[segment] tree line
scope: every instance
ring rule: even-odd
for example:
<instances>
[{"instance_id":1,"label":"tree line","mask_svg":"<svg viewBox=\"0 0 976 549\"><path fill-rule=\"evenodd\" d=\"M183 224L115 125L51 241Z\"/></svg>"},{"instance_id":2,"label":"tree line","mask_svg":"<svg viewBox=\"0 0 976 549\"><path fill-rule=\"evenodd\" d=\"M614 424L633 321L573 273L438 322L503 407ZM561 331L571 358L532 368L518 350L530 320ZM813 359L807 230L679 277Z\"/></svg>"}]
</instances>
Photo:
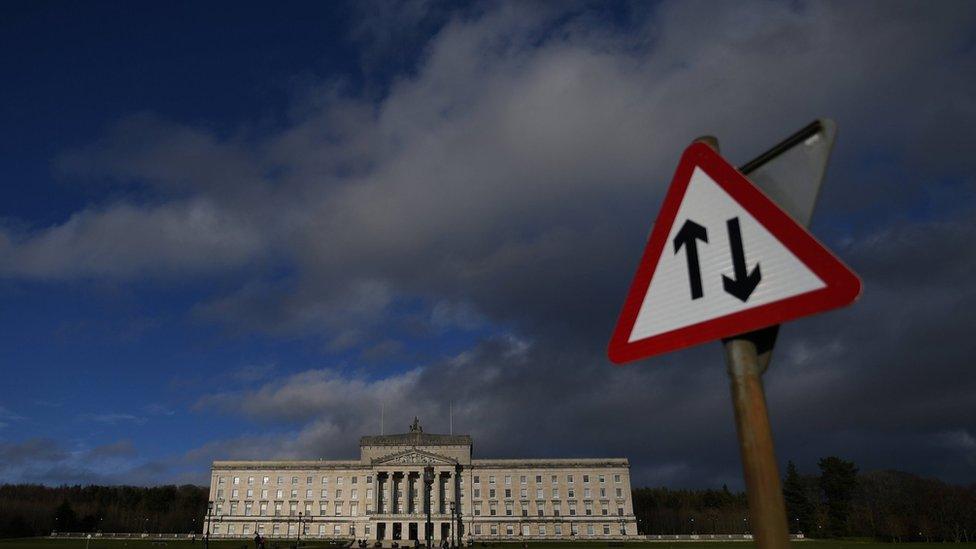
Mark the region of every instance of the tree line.
<instances>
[{"instance_id":1,"label":"tree line","mask_svg":"<svg viewBox=\"0 0 976 549\"><path fill-rule=\"evenodd\" d=\"M792 462L788 463L782 487L791 531L815 538L858 536L890 541L935 541L958 542L976 541L976 485L959 486L902 472L890 471L860 472L853 462L834 457L821 458L817 475L801 475ZM208 488L190 485L149 487L115 486L83 486L0 485L0 537L22 537L46 535L53 531L89 532L182 533L200 532L207 505ZM747 498L743 492L733 492L724 486L720 489L634 488L633 507L641 534L717 534L750 532Z\"/></svg>"},{"instance_id":2,"label":"tree line","mask_svg":"<svg viewBox=\"0 0 976 549\"><path fill-rule=\"evenodd\" d=\"M898 471L877 471L861 474L854 463L834 456L818 460L819 474L801 475L792 461L788 463L783 485L784 498L790 531L814 538L865 537L894 542L911 541L966 542L976 541L976 484L959 486ZM743 492L733 492L724 487L720 490L676 490L665 488L641 488L633 490L633 505L641 534L717 534L750 532L747 498Z\"/></svg>"}]
</instances>

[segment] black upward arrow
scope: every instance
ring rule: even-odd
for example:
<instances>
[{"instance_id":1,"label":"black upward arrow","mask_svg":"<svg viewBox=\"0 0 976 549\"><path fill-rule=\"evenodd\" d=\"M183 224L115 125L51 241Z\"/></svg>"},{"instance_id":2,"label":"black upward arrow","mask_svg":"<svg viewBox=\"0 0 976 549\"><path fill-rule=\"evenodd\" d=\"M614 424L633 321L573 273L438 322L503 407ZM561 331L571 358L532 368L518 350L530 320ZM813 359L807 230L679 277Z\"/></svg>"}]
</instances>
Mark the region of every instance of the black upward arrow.
<instances>
[{"instance_id":1,"label":"black upward arrow","mask_svg":"<svg viewBox=\"0 0 976 549\"><path fill-rule=\"evenodd\" d=\"M703 297L702 282L696 240L701 240L707 243L708 241L706 228L688 219L686 221L673 240L674 249L674 253L677 253L683 245L686 249L686 253L692 300Z\"/></svg>"},{"instance_id":2,"label":"black upward arrow","mask_svg":"<svg viewBox=\"0 0 976 549\"><path fill-rule=\"evenodd\" d=\"M738 217L727 220L727 225L729 236L735 279L723 275L723 285L726 292L745 302L747 301L757 286L761 279L760 267L758 262L751 273L747 274L747 270Z\"/></svg>"}]
</instances>

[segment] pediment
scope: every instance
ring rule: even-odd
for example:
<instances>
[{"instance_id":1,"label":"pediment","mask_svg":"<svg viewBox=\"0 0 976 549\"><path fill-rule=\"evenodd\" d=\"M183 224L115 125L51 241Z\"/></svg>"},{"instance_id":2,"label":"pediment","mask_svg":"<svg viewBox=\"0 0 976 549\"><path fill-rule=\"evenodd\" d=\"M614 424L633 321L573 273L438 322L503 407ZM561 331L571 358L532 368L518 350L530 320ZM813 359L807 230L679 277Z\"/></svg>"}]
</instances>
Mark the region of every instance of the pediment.
<instances>
[{"instance_id":1,"label":"pediment","mask_svg":"<svg viewBox=\"0 0 976 549\"><path fill-rule=\"evenodd\" d=\"M408 449L403 451L392 453L372 460L372 464L394 464L417 465L454 465L456 461L448 457L433 453L417 449Z\"/></svg>"}]
</instances>

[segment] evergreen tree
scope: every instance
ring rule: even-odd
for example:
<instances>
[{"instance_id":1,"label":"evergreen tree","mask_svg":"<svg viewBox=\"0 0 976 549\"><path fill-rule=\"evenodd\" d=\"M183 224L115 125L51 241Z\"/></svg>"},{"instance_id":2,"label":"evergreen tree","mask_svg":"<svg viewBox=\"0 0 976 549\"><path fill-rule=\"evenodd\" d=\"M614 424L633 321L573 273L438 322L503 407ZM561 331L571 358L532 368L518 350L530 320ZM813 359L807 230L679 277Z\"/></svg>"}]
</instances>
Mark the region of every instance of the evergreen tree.
<instances>
[{"instance_id":1,"label":"evergreen tree","mask_svg":"<svg viewBox=\"0 0 976 549\"><path fill-rule=\"evenodd\" d=\"M804 480L799 474L795 465L792 461L788 461L786 474L783 484L784 501L786 506L787 517L792 532L810 534L814 523L814 503L810 501Z\"/></svg>"},{"instance_id":2,"label":"evergreen tree","mask_svg":"<svg viewBox=\"0 0 976 549\"><path fill-rule=\"evenodd\" d=\"M827 509L827 533L832 536L837 537L848 535L850 531L849 521L851 516L852 503L857 485L857 468L853 463L833 456L821 459L818 463L821 472L820 485Z\"/></svg>"}]
</instances>

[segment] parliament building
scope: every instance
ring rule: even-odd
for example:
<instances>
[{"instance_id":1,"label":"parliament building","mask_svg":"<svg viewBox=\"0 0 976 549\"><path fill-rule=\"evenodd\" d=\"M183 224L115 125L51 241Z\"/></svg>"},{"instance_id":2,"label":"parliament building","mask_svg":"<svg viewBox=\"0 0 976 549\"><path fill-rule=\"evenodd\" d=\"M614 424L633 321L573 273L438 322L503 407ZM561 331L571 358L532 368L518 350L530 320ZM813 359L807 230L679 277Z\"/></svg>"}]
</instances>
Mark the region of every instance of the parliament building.
<instances>
[{"instance_id":1,"label":"parliament building","mask_svg":"<svg viewBox=\"0 0 976 549\"><path fill-rule=\"evenodd\" d=\"M438 544L443 540L565 540L624 539L638 536L632 506L628 459L622 458L580 459L472 459L472 438L467 435L425 434L416 418L408 433L361 437L359 460L271 461L215 461L212 466L209 509L202 532L214 538L252 538L256 534L269 538L340 538L406 542L426 539L425 468L430 482L430 537Z\"/></svg>"}]
</instances>

